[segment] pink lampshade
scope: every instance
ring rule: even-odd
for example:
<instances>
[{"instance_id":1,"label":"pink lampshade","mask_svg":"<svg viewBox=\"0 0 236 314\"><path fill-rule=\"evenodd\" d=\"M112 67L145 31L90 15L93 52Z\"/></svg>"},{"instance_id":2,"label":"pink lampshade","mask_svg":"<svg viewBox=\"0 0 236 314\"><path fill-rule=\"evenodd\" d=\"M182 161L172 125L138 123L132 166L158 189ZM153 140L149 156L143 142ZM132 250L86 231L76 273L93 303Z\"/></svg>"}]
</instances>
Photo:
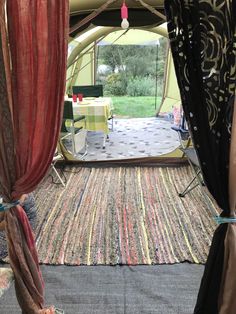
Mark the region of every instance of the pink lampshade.
<instances>
[{"instance_id":1,"label":"pink lampshade","mask_svg":"<svg viewBox=\"0 0 236 314\"><path fill-rule=\"evenodd\" d=\"M126 2L124 2L121 8L121 18L124 19L128 19L128 9L125 3Z\"/></svg>"}]
</instances>

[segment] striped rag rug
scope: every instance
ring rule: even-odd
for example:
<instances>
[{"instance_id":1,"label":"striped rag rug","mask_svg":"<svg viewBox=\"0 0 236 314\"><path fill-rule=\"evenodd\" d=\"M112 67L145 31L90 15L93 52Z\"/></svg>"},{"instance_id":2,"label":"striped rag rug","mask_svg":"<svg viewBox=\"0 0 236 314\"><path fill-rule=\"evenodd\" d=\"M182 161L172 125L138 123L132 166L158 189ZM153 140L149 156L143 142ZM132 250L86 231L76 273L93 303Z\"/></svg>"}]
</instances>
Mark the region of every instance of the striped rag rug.
<instances>
[{"instance_id":1,"label":"striped rag rug","mask_svg":"<svg viewBox=\"0 0 236 314\"><path fill-rule=\"evenodd\" d=\"M86 168L66 167L66 174L68 181L66 188L52 183L50 177L46 177L35 193L38 218L38 225L36 229L36 239L40 262L48 264L87 265L109 265L124 264L128 265L177 263L187 261L194 263L205 263L211 241L216 225L211 216L202 193L207 192L198 187L183 198L178 197L178 191L182 191L193 175L189 166L175 168L149 167ZM209 197L209 202L216 212L216 207Z\"/></svg>"}]
</instances>

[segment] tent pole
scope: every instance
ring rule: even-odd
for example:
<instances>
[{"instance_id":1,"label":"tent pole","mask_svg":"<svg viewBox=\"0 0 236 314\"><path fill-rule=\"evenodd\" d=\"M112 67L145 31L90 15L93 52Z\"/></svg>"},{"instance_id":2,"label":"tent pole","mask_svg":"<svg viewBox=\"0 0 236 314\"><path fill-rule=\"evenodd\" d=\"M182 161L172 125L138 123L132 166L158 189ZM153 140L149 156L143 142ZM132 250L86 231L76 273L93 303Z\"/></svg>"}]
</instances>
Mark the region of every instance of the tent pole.
<instances>
[{"instance_id":1,"label":"tent pole","mask_svg":"<svg viewBox=\"0 0 236 314\"><path fill-rule=\"evenodd\" d=\"M67 88L67 94L72 94L72 86L75 85L77 77L77 76L74 75L74 72L79 71L77 70L81 67L82 61L82 59L78 60L77 60L76 64L74 64L74 67L72 72L72 76L70 77L70 81Z\"/></svg>"},{"instance_id":2,"label":"tent pole","mask_svg":"<svg viewBox=\"0 0 236 314\"><path fill-rule=\"evenodd\" d=\"M99 60L99 51L100 53L99 44L98 46L96 41L94 48L94 85L96 85L97 79L98 64Z\"/></svg>"},{"instance_id":3,"label":"tent pole","mask_svg":"<svg viewBox=\"0 0 236 314\"><path fill-rule=\"evenodd\" d=\"M159 109L156 113L156 116L158 116L160 112L163 105L165 99L167 86L166 87L167 83L168 73L167 74L169 67L170 50L170 47L169 43L167 44L166 57L165 67L164 76L163 89L162 98L161 105L160 103Z\"/></svg>"},{"instance_id":4,"label":"tent pole","mask_svg":"<svg viewBox=\"0 0 236 314\"><path fill-rule=\"evenodd\" d=\"M159 17L164 21L166 21L166 16L157 10L153 7L142 0L133 0L137 2L138 2L144 7L154 14Z\"/></svg>"},{"instance_id":5,"label":"tent pole","mask_svg":"<svg viewBox=\"0 0 236 314\"><path fill-rule=\"evenodd\" d=\"M67 65L67 68L71 67L71 66L86 54L101 41L108 35L106 35L102 37L98 40L97 40L93 46L94 47L89 47L86 51L82 53L77 57L73 60L73 63L72 61L68 67Z\"/></svg>"},{"instance_id":6,"label":"tent pole","mask_svg":"<svg viewBox=\"0 0 236 314\"><path fill-rule=\"evenodd\" d=\"M73 76L72 74L68 79L67 77L66 82L68 81L82 70L86 67L92 62L94 62L95 58L95 56L93 56L93 58L81 68L76 71L73 72ZM130 30L128 29L126 30L111 43L111 45L112 45L124 35ZM90 49L90 50L94 48L95 45L96 47L96 42ZM76 60L80 59L79 57L74 60ZM104 39L107 35L103 37ZM100 40L98 41L97 42L97 43L101 41ZM73 62L72 65L74 62L73 60Z\"/></svg>"},{"instance_id":7,"label":"tent pole","mask_svg":"<svg viewBox=\"0 0 236 314\"><path fill-rule=\"evenodd\" d=\"M102 5L102 6L95 10L87 16L82 20L77 23L70 28L69 33L70 34L71 34L76 31L77 31L84 25L90 22L91 21L102 12L110 5L118 0L109 0Z\"/></svg>"},{"instance_id":8,"label":"tent pole","mask_svg":"<svg viewBox=\"0 0 236 314\"><path fill-rule=\"evenodd\" d=\"M157 92L158 76L158 57L159 53L158 55L159 49L159 39L156 46L156 79L155 94L155 111L157 108Z\"/></svg>"}]
</instances>

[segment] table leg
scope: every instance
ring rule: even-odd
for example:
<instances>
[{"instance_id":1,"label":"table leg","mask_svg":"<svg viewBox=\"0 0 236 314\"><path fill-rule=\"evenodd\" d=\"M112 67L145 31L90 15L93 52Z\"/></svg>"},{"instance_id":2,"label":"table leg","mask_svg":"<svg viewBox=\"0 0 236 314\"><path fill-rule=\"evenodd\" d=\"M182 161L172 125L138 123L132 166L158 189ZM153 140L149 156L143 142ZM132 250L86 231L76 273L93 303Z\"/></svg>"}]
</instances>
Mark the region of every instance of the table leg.
<instances>
[{"instance_id":1,"label":"table leg","mask_svg":"<svg viewBox=\"0 0 236 314\"><path fill-rule=\"evenodd\" d=\"M103 141L103 149L105 149L106 142L107 136L108 135L104 134Z\"/></svg>"}]
</instances>

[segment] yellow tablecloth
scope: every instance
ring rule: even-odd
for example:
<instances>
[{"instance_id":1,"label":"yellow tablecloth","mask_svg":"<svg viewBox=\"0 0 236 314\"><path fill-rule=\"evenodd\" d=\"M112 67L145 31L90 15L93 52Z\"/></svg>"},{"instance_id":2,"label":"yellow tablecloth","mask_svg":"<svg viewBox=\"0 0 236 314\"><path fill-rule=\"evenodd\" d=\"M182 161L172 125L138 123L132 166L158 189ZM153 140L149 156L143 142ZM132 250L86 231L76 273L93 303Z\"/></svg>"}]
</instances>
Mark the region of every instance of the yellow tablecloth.
<instances>
[{"instance_id":1,"label":"yellow tablecloth","mask_svg":"<svg viewBox=\"0 0 236 314\"><path fill-rule=\"evenodd\" d=\"M100 97L92 99L88 98L84 98L83 101L78 104L74 103L73 104L73 108L74 116L78 115L82 115L86 116L86 129L90 131L101 131L108 135L109 131L108 124L108 119L111 115L111 112L113 108L112 99L108 97Z\"/></svg>"}]
</instances>

